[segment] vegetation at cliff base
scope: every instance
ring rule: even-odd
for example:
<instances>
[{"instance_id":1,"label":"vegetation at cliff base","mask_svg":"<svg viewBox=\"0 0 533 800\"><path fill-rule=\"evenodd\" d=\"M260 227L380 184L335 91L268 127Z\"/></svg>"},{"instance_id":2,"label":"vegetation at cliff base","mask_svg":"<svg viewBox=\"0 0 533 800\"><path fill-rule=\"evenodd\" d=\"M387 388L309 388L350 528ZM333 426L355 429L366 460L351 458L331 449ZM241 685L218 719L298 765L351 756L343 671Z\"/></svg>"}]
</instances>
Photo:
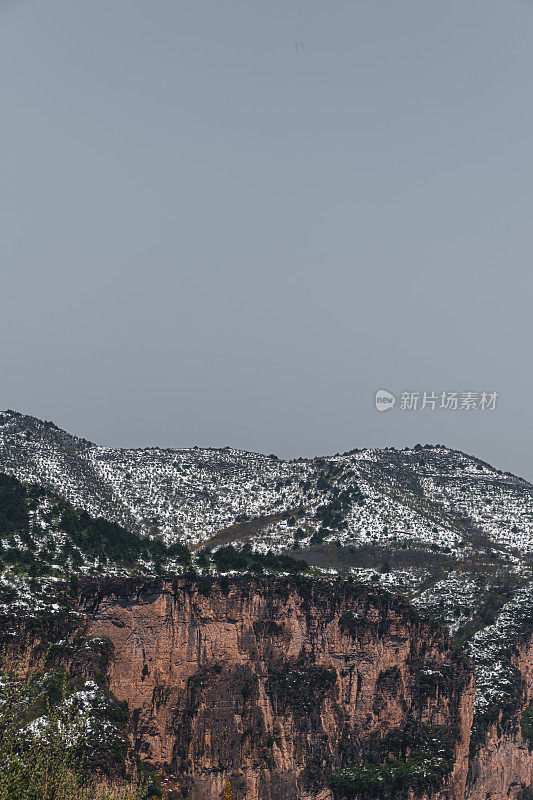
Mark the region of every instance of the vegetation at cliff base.
<instances>
[{"instance_id":1,"label":"vegetation at cliff base","mask_svg":"<svg viewBox=\"0 0 533 800\"><path fill-rule=\"evenodd\" d=\"M144 781L135 782L106 778L105 771L91 769L95 738L114 727L109 719L98 729L98 719L86 720L87 693L68 692L66 675L42 670L42 662L37 668L29 669L22 660L3 655L0 666L0 800L155 800L155 787ZM118 757L124 756L116 748L111 737L110 746Z\"/></svg>"},{"instance_id":2,"label":"vegetation at cliff base","mask_svg":"<svg viewBox=\"0 0 533 800\"><path fill-rule=\"evenodd\" d=\"M417 746L407 754L386 758L381 764L367 761L360 765L347 767L331 774L331 785L337 798L366 798L374 800L397 800L408 797L411 790L417 793L428 793L440 787L445 777L450 771L453 761L453 748L449 730L440 727L426 728L421 727L419 732L423 737L423 741L419 741Z\"/></svg>"},{"instance_id":3,"label":"vegetation at cliff base","mask_svg":"<svg viewBox=\"0 0 533 800\"><path fill-rule=\"evenodd\" d=\"M332 784L334 788L349 797L381 798L390 797L408 796L408 790L415 787L423 791L429 790L440 784L440 777L424 759L412 757L403 762L399 759L390 759L381 765L377 765L366 763L361 766L343 769L333 774L332 779Z\"/></svg>"}]
</instances>

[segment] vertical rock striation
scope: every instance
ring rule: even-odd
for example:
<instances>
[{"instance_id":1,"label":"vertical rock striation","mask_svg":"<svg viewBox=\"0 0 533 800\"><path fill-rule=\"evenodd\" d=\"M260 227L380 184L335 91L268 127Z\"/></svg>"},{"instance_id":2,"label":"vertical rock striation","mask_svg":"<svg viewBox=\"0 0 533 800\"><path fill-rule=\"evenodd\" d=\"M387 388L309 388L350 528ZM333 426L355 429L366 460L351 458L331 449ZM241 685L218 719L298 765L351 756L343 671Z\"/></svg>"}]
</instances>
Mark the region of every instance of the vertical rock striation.
<instances>
[{"instance_id":1,"label":"vertical rock striation","mask_svg":"<svg viewBox=\"0 0 533 800\"><path fill-rule=\"evenodd\" d=\"M516 688L508 703L502 707L478 737L478 743L472 754L467 789L467 800L515 800L521 796L524 788L530 788L533 784L533 746L522 730L521 721L524 710L529 709L533 703L533 636L529 633L513 649L509 661L516 674Z\"/></svg>"},{"instance_id":2,"label":"vertical rock striation","mask_svg":"<svg viewBox=\"0 0 533 800\"><path fill-rule=\"evenodd\" d=\"M253 800L325 800L332 797L331 775L359 763L382 764L387 757L409 758L421 730L445 738L451 755L438 781L425 796L441 800L464 798L474 697L472 664L453 648L444 629L422 618L402 599L355 584L327 584L308 580L241 577L226 581L208 579L163 581L108 580L97 589L86 584L80 604L91 636L108 637L114 645L109 671L110 687L119 700L127 700L133 720L133 742L141 757L164 771L167 791L188 791L189 798L216 800L229 781L237 796Z\"/></svg>"}]
</instances>

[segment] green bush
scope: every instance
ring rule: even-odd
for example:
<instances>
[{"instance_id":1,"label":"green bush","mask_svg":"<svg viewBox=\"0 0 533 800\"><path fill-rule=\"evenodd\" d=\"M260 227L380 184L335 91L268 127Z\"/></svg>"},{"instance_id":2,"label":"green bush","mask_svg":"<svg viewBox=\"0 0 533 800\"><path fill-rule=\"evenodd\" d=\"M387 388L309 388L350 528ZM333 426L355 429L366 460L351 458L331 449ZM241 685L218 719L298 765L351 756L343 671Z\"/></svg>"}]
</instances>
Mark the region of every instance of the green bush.
<instances>
[{"instance_id":1,"label":"green bush","mask_svg":"<svg viewBox=\"0 0 533 800\"><path fill-rule=\"evenodd\" d=\"M213 555L213 559L218 571L224 573L231 570L242 571L251 571L261 573L266 569L287 572L294 574L307 571L309 567L306 561L293 558L287 555L276 555L270 551L265 554L252 552L250 548L243 547L240 551L230 544L217 550Z\"/></svg>"},{"instance_id":2,"label":"green bush","mask_svg":"<svg viewBox=\"0 0 533 800\"><path fill-rule=\"evenodd\" d=\"M147 784L142 781L136 785L110 783L100 778L97 785L95 777L88 772L90 749L85 738L87 731L80 720L78 707L74 702L66 702L66 676L59 671L42 674L38 669L26 670L22 663L3 654L0 672L0 800L148 800L154 793L147 794ZM124 720L125 706L116 701L112 709L112 721Z\"/></svg>"},{"instance_id":3,"label":"green bush","mask_svg":"<svg viewBox=\"0 0 533 800\"><path fill-rule=\"evenodd\" d=\"M403 761L399 759L388 759L384 764L376 765L367 763L357 767L347 768L332 774L332 787L350 797L355 797L359 795L366 798L407 797L410 789L420 792L427 792L439 786L442 780L442 776L437 764L420 757L412 756Z\"/></svg>"},{"instance_id":4,"label":"green bush","mask_svg":"<svg viewBox=\"0 0 533 800\"><path fill-rule=\"evenodd\" d=\"M450 772L453 762L453 745L454 731L441 727L433 727L419 726L414 731L400 730L394 731L388 738L388 747L398 754L393 757L389 756L381 763L373 763L369 761L357 766L351 766L332 773L331 784L337 796L350 798L361 797L376 800L408 798L410 789L416 793L430 793L441 786L444 778Z\"/></svg>"},{"instance_id":5,"label":"green bush","mask_svg":"<svg viewBox=\"0 0 533 800\"><path fill-rule=\"evenodd\" d=\"M533 744L533 708L526 708L522 713L520 722L521 724L521 729L524 736L528 740L530 744Z\"/></svg>"}]
</instances>

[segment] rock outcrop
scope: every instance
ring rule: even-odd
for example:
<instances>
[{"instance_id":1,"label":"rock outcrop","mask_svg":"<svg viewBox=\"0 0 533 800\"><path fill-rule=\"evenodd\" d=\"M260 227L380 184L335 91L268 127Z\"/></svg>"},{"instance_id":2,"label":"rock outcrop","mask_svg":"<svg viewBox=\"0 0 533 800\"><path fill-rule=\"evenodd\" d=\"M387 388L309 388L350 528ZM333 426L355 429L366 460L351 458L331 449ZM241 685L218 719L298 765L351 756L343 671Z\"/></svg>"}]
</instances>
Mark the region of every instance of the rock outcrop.
<instances>
[{"instance_id":1,"label":"rock outcrop","mask_svg":"<svg viewBox=\"0 0 533 800\"><path fill-rule=\"evenodd\" d=\"M517 691L510 708L501 709L495 720L490 722L472 753L467 789L467 800L514 800L524 796L524 789L529 789L533 784L533 745L524 734L521 725L522 713L533 705L533 636L529 635L516 645L510 660L516 671L517 681ZM533 797L531 792L527 797Z\"/></svg>"},{"instance_id":2,"label":"rock outcrop","mask_svg":"<svg viewBox=\"0 0 533 800\"><path fill-rule=\"evenodd\" d=\"M455 650L443 628L419 616L405 600L346 581L329 584L309 580L241 577L228 579L108 580L98 586L84 585L80 603L89 636L108 637L114 648L107 674L115 697L128 702L132 718L132 742L141 757L163 771L166 794L198 800L216 800L230 781L235 796L253 800L314 800L332 798L331 776L348 767L366 762L380 765L389 757L408 758L421 746L420 735L445 744L449 757L439 761L439 775L429 788L409 790L411 797L430 797L434 800L458 800L465 796L474 696L472 664Z\"/></svg>"}]
</instances>

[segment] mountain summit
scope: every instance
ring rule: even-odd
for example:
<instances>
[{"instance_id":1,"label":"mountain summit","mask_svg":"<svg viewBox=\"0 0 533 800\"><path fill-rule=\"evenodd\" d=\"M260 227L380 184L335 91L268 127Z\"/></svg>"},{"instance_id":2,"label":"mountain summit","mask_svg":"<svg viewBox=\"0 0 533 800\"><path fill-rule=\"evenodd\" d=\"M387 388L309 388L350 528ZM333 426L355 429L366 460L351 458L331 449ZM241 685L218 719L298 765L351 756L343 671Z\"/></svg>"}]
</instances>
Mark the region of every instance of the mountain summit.
<instances>
[{"instance_id":1,"label":"mountain summit","mask_svg":"<svg viewBox=\"0 0 533 800\"><path fill-rule=\"evenodd\" d=\"M438 445L411 449L353 450L341 455L289 461L234 449L116 449L99 446L71 435L48 422L14 412L0 412L0 469L24 481L48 488L80 508L148 534L160 534L167 540L180 539L191 546L249 540L255 549L280 551L296 545L300 548L332 542L343 546L420 544L450 553L482 539L497 549L524 554L533 550L533 486L524 480L494 468L476 458Z\"/></svg>"}]
</instances>

